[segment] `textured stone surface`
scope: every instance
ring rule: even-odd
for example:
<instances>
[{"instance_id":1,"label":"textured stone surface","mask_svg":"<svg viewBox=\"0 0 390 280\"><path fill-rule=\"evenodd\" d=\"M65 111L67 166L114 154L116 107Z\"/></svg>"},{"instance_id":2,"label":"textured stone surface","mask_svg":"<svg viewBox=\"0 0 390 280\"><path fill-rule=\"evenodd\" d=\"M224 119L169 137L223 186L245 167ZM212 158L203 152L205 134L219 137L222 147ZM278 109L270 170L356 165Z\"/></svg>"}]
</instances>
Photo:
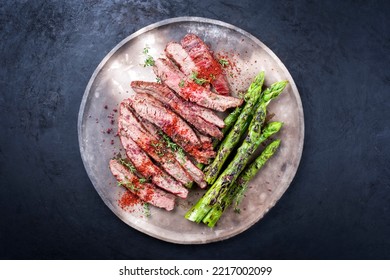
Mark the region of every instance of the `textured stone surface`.
<instances>
[{"instance_id":1,"label":"textured stone surface","mask_svg":"<svg viewBox=\"0 0 390 280\"><path fill-rule=\"evenodd\" d=\"M327 1L321 4L314 1L176 1L120 1L2 1L0 8L0 85L0 123L2 131L0 138L0 258L38 258L42 259L95 258L208 258L339 259L390 258L390 163L390 102L388 97L390 86L390 21L387 13L390 7L386 1ZM130 228L113 215L101 200L87 177L80 157L77 139L77 115L83 92L92 73L101 60L118 42L141 27L166 18L190 15L218 19L235 25L251 33L272 49L288 68L298 86L305 113L305 144L301 164L293 183L281 200L263 220L241 235L223 242L189 247L156 240Z\"/></svg>"}]
</instances>

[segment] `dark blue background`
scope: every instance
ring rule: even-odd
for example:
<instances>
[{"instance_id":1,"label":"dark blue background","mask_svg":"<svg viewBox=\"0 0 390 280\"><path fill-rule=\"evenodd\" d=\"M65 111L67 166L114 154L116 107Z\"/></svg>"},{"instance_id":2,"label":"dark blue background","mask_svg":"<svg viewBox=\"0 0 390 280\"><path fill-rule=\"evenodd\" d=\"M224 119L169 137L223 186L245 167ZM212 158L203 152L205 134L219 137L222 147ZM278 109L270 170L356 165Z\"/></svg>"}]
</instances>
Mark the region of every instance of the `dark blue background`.
<instances>
[{"instance_id":1,"label":"dark blue background","mask_svg":"<svg viewBox=\"0 0 390 280\"><path fill-rule=\"evenodd\" d=\"M387 1L199 1L92 1L0 1L0 125L0 258L5 259L212 259L390 259L390 70L390 6ZM290 71L300 91L305 115L305 142L302 160L297 175L287 192L266 217L246 232L226 241L205 245L187 246L171 244L155 239L134 230L119 220L103 203L88 178L80 158L77 134L77 117L82 96L93 71L106 54L120 41L140 28L157 21L178 16L198 16L221 20L237 26L256 36L276 53Z\"/></svg>"}]
</instances>

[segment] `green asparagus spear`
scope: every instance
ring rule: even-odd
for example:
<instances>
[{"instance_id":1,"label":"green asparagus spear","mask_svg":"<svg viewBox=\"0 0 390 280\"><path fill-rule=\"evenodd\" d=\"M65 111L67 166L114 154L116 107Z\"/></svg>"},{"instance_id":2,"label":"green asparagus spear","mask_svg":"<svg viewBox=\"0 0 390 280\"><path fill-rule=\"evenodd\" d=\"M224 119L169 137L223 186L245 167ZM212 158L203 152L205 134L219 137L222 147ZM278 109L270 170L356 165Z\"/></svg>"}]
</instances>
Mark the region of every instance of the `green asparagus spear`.
<instances>
[{"instance_id":1,"label":"green asparagus spear","mask_svg":"<svg viewBox=\"0 0 390 280\"><path fill-rule=\"evenodd\" d=\"M246 110L249 103L252 109L253 108L249 98L233 128L225 138L218 150L216 157L212 163L206 168L205 173L205 179L208 184L212 184L216 179L222 167L228 156L237 144L242 136L248 128L250 118L252 113L249 107L247 112ZM288 83L287 81L281 81L273 84L262 93L259 102L257 106L262 102L266 107L271 100L279 96Z\"/></svg>"},{"instance_id":2,"label":"green asparagus spear","mask_svg":"<svg viewBox=\"0 0 390 280\"><path fill-rule=\"evenodd\" d=\"M270 101L278 97L287 85L289 81L285 80L283 81L276 82L273 84L263 92L261 100L261 102L265 103L266 107L270 102Z\"/></svg>"},{"instance_id":3,"label":"green asparagus spear","mask_svg":"<svg viewBox=\"0 0 390 280\"><path fill-rule=\"evenodd\" d=\"M202 221L210 227L213 227L226 209L233 202L234 198L236 201L235 205L238 206L247 187L248 183L255 175L261 168L265 163L275 152L279 146L281 140L275 140L270 144L266 147L259 157L257 157L253 163L247 167L245 169L240 175L236 181L223 193L222 192L217 202L213 206ZM265 127L261 136L262 139L258 139L260 143L264 141L269 137L279 131L283 123L278 122L274 122L269 124Z\"/></svg>"},{"instance_id":4,"label":"green asparagus spear","mask_svg":"<svg viewBox=\"0 0 390 280\"><path fill-rule=\"evenodd\" d=\"M229 186L233 183L244 168L251 155L257 148L259 144L257 140L261 138L261 128L266 116L266 107L262 102L257 109L249 127L248 134L231 163L228 166L222 173L215 182L200 200L189 210L185 216L187 219L200 223L218 200L221 194L223 194Z\"/></svg>"},{"instance_id":5,"label":"green asparagus spear","mask_svg":"<svg viewBox=\"0 0 390 280\"><path fill-rule=\"evenodd\" d=\"M236 107L234 111L229 114L224 120L224 122L225 126L222 128L222 132L224 136L234 124L240 114L242 110L243 106L239 106L241 107ZM213 144L213 148L216 148L220 142L220 140L216 138L214 138L213 141L212 146ZM197 163L197 167L202 170L203 170L204 166L205 165L201 163Z\"/></svg>"},{"instance_id":6,"label":"green asparagus spear","mask_svg":"<svg viewBox=\"0 0 390 280\"><path fill-rule=\"evenodd\" d=\"M246 103L243 108L238 118L233 127L229 133L225 138L219 148L216 156L213 162L209 166L205 168L205 179L208 184L214 183L222 167L228 156L232 151L239 141L242 136L245 132L247 128L248 124L247 120L251 115L254 106L260 98L261 94L261 89L263 85L264 81L264 72L262 71L257 75L255 79L250 86L246 95Z\"/></svg>"},{"instance_id":7,"label":"green asparagus spear","mask_svg":"<svg viewBox=\"0 0 390 280\"><path fill-rule=\"evenodd\" d=\"M241 203L243 196L248 186L249 181L251 180L264 165L268 160L268 159L272 157L278 148L280 144L280 140L278 139L268 145L264 150L259 157L256 158L254 162L247 167L236 181L235 194L234 193L235 199L235 209Z\"/></svg>"},{"instance_id":8,"label":"green asparagus spear","mask_svg":"<svg viewBox=\"0 0 390 280\"><path fill-rule=\"evenodd\" d=\"M241 112L243 107L236 107L234 111L229 114L224 120L224 122L225 126L223 127L222 132L224 134L232 127L238 118Z\"/></svg>"},{"instance_id":9,"label":"green asparagus spear","mask_svg":"<svg viewBox=\"0 0 390 280\"><path fill-rule=\"evenodd\" d=\"M238 152L236 156L225 171L219 176L217 181L213 185L199 201L186 213L185 217L190 220L198 223L201 222L217 202L220 194L227 193L223 186L230 186L234 181L245 166L245 165L250 156L241 153L238 159ZM272 99L280 95L280 94L287 84L287 81L283 81L275 83L268 89L264 91L262 101L257 106L256 112L264 110L264 117L265 115L265 108ZM256 118L251 122L251 126L243 145L240 147L239 152L246 143L246 148L253 137L253 133L251 133L252 124L255 128ZM243 113L242 111L235 125L226 138L233 132ZM261 129L262 123L257 123L256 129ZM237 171L232 168L233 163L235 164L235 168L239 167ZM248 149L249 153L257 149ZM232 172L232 175L227 173ZM222 209L221 214L222 214L224 209ZM222 148L223 142L220 148Z\"/></svg>"},{"instance_id":10,"label":"green asparagus spear","mask_svg":"<svg viewBox=\"0 0 390 280\"><path fill-rule=\"evenodd\" d=\"M229 114L224 120L224 122L225 126L221 130L224 136L227 133L234 124L238 118L243 108L243 105L239 107L236 107L234 111ZM213 147L216 148L220 142L220 140L216 138L214 138L213 143Z\"/></svg>"}]
</instances>

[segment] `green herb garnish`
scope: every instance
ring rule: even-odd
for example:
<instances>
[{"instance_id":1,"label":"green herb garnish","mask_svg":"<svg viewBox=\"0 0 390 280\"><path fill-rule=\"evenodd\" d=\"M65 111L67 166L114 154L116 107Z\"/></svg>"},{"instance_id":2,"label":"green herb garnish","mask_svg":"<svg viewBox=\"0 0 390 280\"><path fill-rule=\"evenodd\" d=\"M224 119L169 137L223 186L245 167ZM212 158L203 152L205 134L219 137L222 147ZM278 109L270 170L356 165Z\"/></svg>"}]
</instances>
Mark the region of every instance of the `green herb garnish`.
<instances>
[{"instance_id":1,"label":"green herb garnish","mask_svg":"<svg viewBox=\"0 0 390 280\"><path fill-rule=\"evenodd\" d=\"M127 188L135 192L138 192L139 190L139 188L137 187L129 181L125 181L123 182L118 182L118 186L122 186ZM126 179L128 180L127 176Z\"/></svg>"},{"instance_id":2,"label":"green herb garnish","mask_svg":"<svg viewBox=\"0 0 390 280\"><path fill-rule=\"evenodd\" d=\"M128 168L130 172L134 173L136 172L136 168L129 162L124 160L124 159L119 158L118 160L119 162L120 163Z\"/></svg>"},{"instance_id":3,"label":"green herb garnish","mask_svg":"<svg viewBox=\"0 0 390 280\"><path fill-rule=\"evenodd\" d=\"M181 160L184 160L185 156L185 154L182 148L180 146L179 149L177 151L179 156Z\"/></svg>"},{"instance_id":4,"label":"green herb garnish","mask_svg":"<svg viewBox=\"0 0 390 280\"><path fill-rule=\"evenodd\" d=\"M185 84L184 80L181 80L178 85L179 85L180 88L183 88Z\"/></svg>"},{"instance_id":5,"label":"green herb garnish","mask_svg":"<svg viewBox=\"0 0 390 280\"><path fill-rule=\"evenodd\" d=\"M197 72L193 72L191 75L191 79L196 83L199 85L203 85L203 84L208 82L208 80L202 78L198 78L197 76L198 74Z\"/></svg>"},{"instance_id":6,"label":"green herb garnish","mask_svg":"<svg viewBox=\"0 0 390 280\"><path fill-rule=\"evenodd\" d=\"M144 67L149 66L154 66L155 62L152 56L151 55L147 55L149 56L145 59L144 66Z\"/></svg>"},{"instance_id":7,"label":"green herb garnish","mask_svg":"<svg viewBox=\"0 0 390 280\"><path fill-rule=\"evenodd\" d=\"M150 211L150 207L149 203L144 203L144 213L146 217L150 217L151 215Z\"/></svg>"},{"instance_id":8,"label":"green herb garnish","mask_svg":"<svg viewBox=\"0 0 390 280\"><path fill-rule=\"evenodd\" d=\"M142 184L148 182L148 179L144 178L139 178L139 182Z\"/></svg>"},{"instance_id":9,"label":"green herb garnish","mask_svg":"<svg viewBox=\"0 0 390 280\"><path fill-rule=\"evenodd\" d=\"M225 67L229 65L229 62L228 61L224 59L220 59L219 62L222 67Z\"/></svg>"},{"instance_id":10,"label":"green herb garnish","mask_svg":"<svg viewBox=\"0 0 390 280\"><path fill-rule=\"evenodd\" d=\"M148 54L150 47L146 46L143 50L143 54Z\"/></svg>"},{"instance_id":11,"label":"green herb garnish","mask_svg":"<svg viewBox=\"0 0 390 280\"><path fill-rule=\"evenodd\" d=\"M171 139L171 138L164 133L160 130L159 129L158 133L162 138L163 142L164 142L166 147L168 148L173 152L177 152L177 154L181 160L184 160L185 156L185 154L182 148L174 142Z\"/></svg>"},{"instance_id":12,"label":"green herb garnish","mask_svg":"<svg viewBox=\"0 0 390 280\"><path fill-rule=\"evenodd\" d=\"M162 139L164 142L167 148L171 149L170 150L174 152L177 151L180 147L170 139L170 137L168 136L160 130L159 129L158 133L162 138Z\"/></svg>"}]
</instances>

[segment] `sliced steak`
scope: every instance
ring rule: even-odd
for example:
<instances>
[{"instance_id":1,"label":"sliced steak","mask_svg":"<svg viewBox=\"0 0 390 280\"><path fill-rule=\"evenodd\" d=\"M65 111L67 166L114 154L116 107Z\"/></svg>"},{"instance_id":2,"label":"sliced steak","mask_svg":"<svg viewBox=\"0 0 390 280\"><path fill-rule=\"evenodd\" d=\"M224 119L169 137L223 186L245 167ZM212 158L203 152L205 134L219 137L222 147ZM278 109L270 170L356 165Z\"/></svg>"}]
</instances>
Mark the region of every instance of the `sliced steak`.
<instances>
[{"instance_id":1,"label":"sliced steak","mask_svg":"<svg viewBox=\"0 0 390 280\"><path fill-rule=\"evenodd\" d=\"M138 172L143 176L151 179L154 184L161 188L182 198L186 198L188 194L188 190L180 183L175 180L155 165L142 149L129 137L124 132L120 130L119 133L120 139L123 146L125 148L126 154L129 159L133 164Z\"/></svg>"},{"instance_id":2,"label":"sliced steak","mask_svg":"<svg viewBox=\"0 0 390 280\"><path fill-rule=\"evenodd\" d=\"M139 178L131 172L123 165L116 160L110 160L109 166L112 173L120 184L126 187L130 191L137 196L142 200L154 206L165 209L170 211L174 209L175 199L173 195L169 194L162 190L157 188L151 183L141 183Z\"/></svg>"},{"instance_id":3,"label":"sliced steak","mask_svg":"<svg viewBox=\"0 0 390 280\"><path fill-rule=\"evenodd\" d=\"M152 95L161 102L165 103L173 108L180 110L188 108L191 112L198 116L202 118L206 121L215 125L221 128L225 126L224 122L213 110L200 106L195 103L187 101L180 97L176 93L169 89L166 85L152 82L135 81L130 84L135 89L140 90L144 90L148 91ZM157 98L157 92L160 96ZM175 104L179 104L176 107Z\"/></svg>"},{"instance_id":4,"label":"sliced steak","mask_svg":"<svg viewBox=\"0 0 390 280\"><path fill-rule=\"evenodd\" d=\"M209 90L211 89L211 80L215 78L215 76L211 75L207 77L203 75L199 75L200 69L196 65L185 49L179 43L175 42L170 42L165 49L165 53L168 58L175 63L178 68L189 78L194 79L194 77L202 79L202 86Z\"/></svg>"},{"instance_id":5,"label":"sliced steak","mask_svg":"<svg viewBox=\"0 0 390 280\"><path fill-rule=\"evenodd\" d=\"M222 132L213 124L201 117L201 112L204 108L197 105L193 103L186 101L179 97L165 85L153 82L133 81L131 84L131 86L136 93L144 93L148 94L152 96L164 104L168 105L171 109L186 120L196 128L203 133L207 134L216 138L221 139L223 136ZM224 122L216 116L214 117L221 121L224 126Z\"/></svg>"},{"instance_id":6,"label":"sliced steak","mask_svg":"<svg viewBox=\"0 0 390 280\"><path fill-rule=\"evenodd\" d=\"M205 135L204 135L199 131L195 129L194 130L194 131L201 142L203 146L203 149L213 149L212 144L212 139L209 137Z\"/></svg>"},{"instance_id":7,"label":"sliced steak","mask_svg":"<svg viewBox=\"0 0 390 280\"><path fill-rule=\"evenodd\" d=\"M197 73L199 78L202 78L210 81L214 88L216 92L222 95L229 95L229 84L224 74L221 66L218 61L214 58L210 51L208 47L199 37L194 34L187 34L181 41L181 45L188 54L196 66ZM185 61L181 61L189 65L185 67L190 67L188 62L188 57ZM173 54L177 54L177 52Z\"/></svg>"},{"instance_id":8,"label":"sliced steak","mask_svg":"<svg viewBox=\"0 0 390 280\"><path fill-rule=\"evenodd\" d=\"M217 126L217 127L224 128L225 126L224 120L220 118L217 114L215 114L213 110L201 106L197 106L196 110L196 114L206 121L213 124ZM192 103L190 104L196 104L194 103L190 102Z\"/></svg>"},{"instance_id":9,"label":"sliced steak","mask_svg":"<svg viewBox=\"0 0 390 280\"><path fill-rule=\"evenodd\" d=\"M120 115L118 119L118 124L122 133L133 140L137 145L157 162L158 162L165 171L181 183L186 185L191 183L193 179L180 164L180 163L176 161L174 156L155 135L150 134L144 127L138 119L129 109L127 100L124 100L120 105Z\"/></svg>"},{"instance_id":10,"label":"sliced steak","mask_svg":"<svg viewBox=\"0 0 390 280\"><path fill-rule=\"evenodd\" d=\"M199 72L198 68L192 59L187 52L182 46L182 45L176 42L169 42L165 48L165 52L166 56L174 62L187 77L189 77L195 72Z\"/></svg>"},{"instance_id":11,"label":"sliced steak","mask_svg":"<svg viewBox=\"0 0 390 280\"><path fill-rule=\"evenodd\" d=\"M201 188L205 188L207 185L206 181L204 179L205 175L204 174L187 156L183 151L179 151L177 147L170 145L165 141L166 148L171 149L172 153L174 154L175 158L186 170L191 176L194 180ZM158 136L160 141L164 142L164 138L165 134L164 133L164 137L159 130L155 125L144 119L142 119L142 122L144 126L151 134L156 135Z\"/></svg>"},{"instance_id":12,"label":"sliced steak","mask_svg":"<svg viewBox=\"0 0 390 280\"><path fill-rule=\"evenodd\" d=\"M213 151L202 150L202 146L200 141L190 126L182 119L177 115L165 107L157 99L145 94L136 94L134 98L128 100L136 113L143 118L155 124L170 137L171 137L173 141L179 145L199 162L207 163L208 159L215 156L215 152Z\"/></svg>"},{"instance_id":13,"label":"sliced steak","mask_svg":"<svg viewBox=\"0 0 390 280\"><path fill-rule=\"evenodd\" d=\"M169 110L165 107L156 99L148 95L144 94L136 94L130 102L132 107L135 111L139 115L155 124L159 127L164 131L168 131L167 134L171 136L174 141L179 143L179 145L184 146L190 145L199 146L200 142L196 135L188 124L176 114Z\"/></svg>"},{"instance_id":14,"label":"sliced steak","mask_svg":"<svg viewBox=\"0 0 390 280\"><path fill-rule=\"evenodd\" d=\"M156 60L153 69L156 75L170 88L183 98L188 101L194 102L201 106L202 106L219 111L224 111L229 108L239 106L242 104L243 100L233 97L216 94L187 78L170 60L161 58Z\"/></svg>"}]
</instances>

